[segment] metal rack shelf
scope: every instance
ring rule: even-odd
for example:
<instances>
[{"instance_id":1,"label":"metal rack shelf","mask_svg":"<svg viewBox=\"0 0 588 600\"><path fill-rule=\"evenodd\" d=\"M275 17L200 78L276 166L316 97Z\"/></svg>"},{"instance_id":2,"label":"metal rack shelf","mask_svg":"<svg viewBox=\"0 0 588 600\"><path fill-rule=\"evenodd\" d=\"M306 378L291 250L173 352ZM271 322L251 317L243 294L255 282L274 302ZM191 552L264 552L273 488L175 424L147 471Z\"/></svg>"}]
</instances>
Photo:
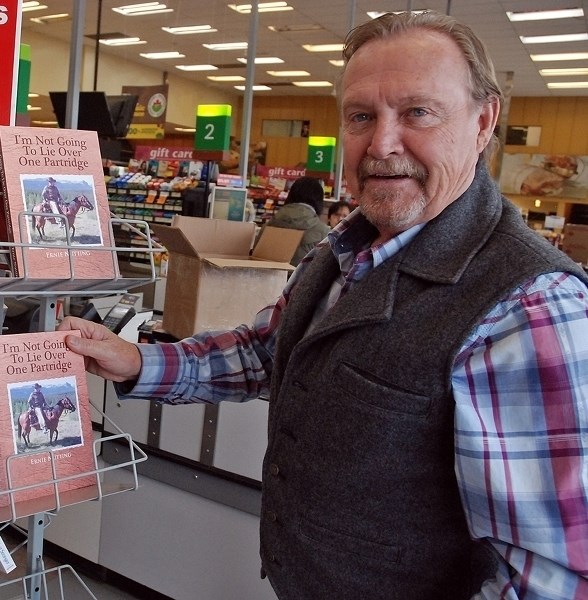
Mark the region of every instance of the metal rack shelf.
<instances>
[{"instance_id":1,"label":"metal rack shelf","mask_svg":"<svg viewBox=\"0 0 588 600\"><path fill-rule=\"evenodd\" d=\"M33 296L37 297L52 296L70 296L94 294L109 295L153 282L157 279L154 255L165 251L164 247L152 238L148 223L143 220L132 220L112 217L108 221L111 240L115 240L113 225L123 226L144 240L144 244L139 248L135 246L92 246L92 251L111 253L115 273L119 273L118 264L118 257L127 254L145 253L146 277L126 277L118 275L110 279L77 279L71 253L69 251L69 277L58 279L33 278L28 275L26 261L23 260L24 273L22 277L12 277L8 271L6 277L0 277L0 296ZM65 232L69 243L45 245L41 243L33 244L22 239L18 242L0 241L0 254L4 254L9 265L11 252L20 252L24 258L23 249L79 250L80 246L73 246L69 237L69 232ZM18 215L25 218L35 214L31 211L24 211ZM21 232L25 231L25 227L21 227Z\"/></svg>"}]
</instances>

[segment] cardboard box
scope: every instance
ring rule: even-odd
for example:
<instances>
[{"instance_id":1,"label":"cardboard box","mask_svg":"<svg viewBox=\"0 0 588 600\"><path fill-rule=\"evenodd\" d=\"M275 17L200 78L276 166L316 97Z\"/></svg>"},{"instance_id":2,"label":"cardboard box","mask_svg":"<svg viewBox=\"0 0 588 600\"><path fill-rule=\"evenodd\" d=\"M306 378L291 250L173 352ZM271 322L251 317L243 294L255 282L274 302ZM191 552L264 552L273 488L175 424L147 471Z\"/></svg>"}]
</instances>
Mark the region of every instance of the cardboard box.
<instances>
[{"instance_id":1,"label":"cardboard box","mask_svg":"<svg viewBox=\"0 0 588 600\"><path fill-rule=\"evenodd\" d=\"M562 242L562 250L576 262L581 263L584 265L588 264L588 225L574 224L566 224L564 228L564 234Z\"/></svg>"},{"instance_id":2,"label":"cardboard box","mask_svg":"<svg viewBox=\"0 0 588 600\"><path fill-rule=\"evenodd\" d=\"M289 263L303 235L302 231L265 227L251 257L250 252L255 232L255 224L175 215L171 226L152 225L154 232L170 254L162 323L164 330L180 339L201 331L231 329L244 323L250 325L258 311L279 297L293 268Z\"/></svg>"}]
</instances>

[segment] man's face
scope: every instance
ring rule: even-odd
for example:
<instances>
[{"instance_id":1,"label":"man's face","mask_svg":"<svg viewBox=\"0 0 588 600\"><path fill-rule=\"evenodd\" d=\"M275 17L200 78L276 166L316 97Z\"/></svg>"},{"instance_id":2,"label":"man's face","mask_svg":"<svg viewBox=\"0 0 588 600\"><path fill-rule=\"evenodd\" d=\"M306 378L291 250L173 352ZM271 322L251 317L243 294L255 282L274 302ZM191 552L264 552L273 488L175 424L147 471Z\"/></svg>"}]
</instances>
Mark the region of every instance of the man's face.
<instances>
[{"instance_id":1,"label":"man's face","mask_svg":"<svg viewBox=\"0 0 588 600\"><path fill-rule=\"evenodd\" d=\"M456 44L446 35L417 29L389 40L375 40L363 45L350 59L342 83L342 114L345 175L349 186L367 218L379 229L381 242L416 224L425 222L435 217L470 186L479 154L489 141L498 113L498 101L477 105L471 97L466 62Z\"/></svg>"}]
</instances>

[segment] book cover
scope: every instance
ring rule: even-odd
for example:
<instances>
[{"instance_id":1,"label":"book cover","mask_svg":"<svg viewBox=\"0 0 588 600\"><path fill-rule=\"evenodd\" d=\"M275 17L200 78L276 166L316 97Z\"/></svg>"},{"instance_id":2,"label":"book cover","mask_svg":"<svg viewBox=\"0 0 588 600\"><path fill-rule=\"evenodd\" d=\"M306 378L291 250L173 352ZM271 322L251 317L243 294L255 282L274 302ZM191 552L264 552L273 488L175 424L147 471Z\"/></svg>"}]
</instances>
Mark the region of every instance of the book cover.
<instances>
[{"instance_id":1,"label":"book cover","mask_svg":"<svg viewBox=\"0 0 588 600\"><path fill-rule=\"evenodd\" d=\"M0 520L5 521L98 497L90 407L84 359L66 348L64 337L76 333L54 331L25 334L1 335L0 343Z\"/></svg>"},{"instance_id":2,"label":"book cover","mask_svg":"<svg viewBox=\"0 0 588 600\"><path fill-rule=\"evenodd\" d=\"M4 198L8 241L26 244L23 248L17 247L12 251L14 277L26 277L36 281L41 280L67 279L100 281L114 278L117 274L117 262L115 253L104 249L113 246L109 224L109 209L98 138L94 131L45 128L0 126L0 189ZM70 244L67 248L66 230L70 232ZM26 210L37 214L23 215Z\"/></svg>"}]
</instances>

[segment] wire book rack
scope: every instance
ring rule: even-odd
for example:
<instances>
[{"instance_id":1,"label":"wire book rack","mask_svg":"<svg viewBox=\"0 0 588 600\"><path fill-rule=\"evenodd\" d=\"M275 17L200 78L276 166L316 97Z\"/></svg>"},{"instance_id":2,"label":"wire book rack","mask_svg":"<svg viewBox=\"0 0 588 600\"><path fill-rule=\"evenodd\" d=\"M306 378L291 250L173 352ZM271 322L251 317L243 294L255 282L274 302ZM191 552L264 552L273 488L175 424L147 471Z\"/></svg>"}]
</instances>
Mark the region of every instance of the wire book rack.
<instances>
[{"instance_id":1,"label":"wire book rack","mask_svg":"<svg viewBox=\"0 0 588 600\"><path fill-rule=\"evenodd\" d=\"M138 489L138 479L136 465L148 459L147 455L98 407L90 399L90 404L113 428L117 433L93 441L94 470L65 477L56 477L55 461L51 460L52 478L33 485L13 487L8 483L8 489L0 491L0 534L7 527L18 527L16 519L28 518L26 541L9 551L14 554L25 543L27 547L26 575L5 581L0 580L0 600L68 600L97 599L71 566L67 565L45 570L43 559L43 540L46 521L67 505L90 501L100 501L106 496ZM35 243L25 237L26 228L24 220L35 215L32 211L23 211L18 215L21 220L20 241L10 242L0 240L0 256L6 264L12 266L12 254L20 253L22 276L13 277L14 270L5 271L5 276L0 276L0 309L5 297L35 297L40 301L39 331L53 331L56 324L55 306L57 297L113 295L157 280L155 257L157 253L165 252L165 248L153 239L147 222L137 219L121 219L112 215L108 222L111 240L115 240L113 224L121 225L130 232L143 239L143 246L92 246L92 251L106 252L111 254L114 278L100 280L77 279L70 250L80 249L80 245L73 245L67 228L65 228L66 243L46 245L42 241ZM69 277L58 279L44 279L29 277L25 249L68 250ZM148 266L145 277L124 277L119 274L118 258L122 253L145 253ZM124 447L129 458L115 464L100 464L101 445L113 441ZM37 487L52 488L52 495L43 497L37 513L33 503L24 508L22 503L16 501L16 494ZM96 485L60 492L60 485L71 480L93 476ZM120 477L120 482L105 481L113 471L123 469L126 475ZM28 456L48 459L54 450L42 450L38 452L31 452ZM11 482L11 465L17 456L5 457L7 478ZM0 311L0 326L5 315Z\"/></svg>"}]
</instances>

